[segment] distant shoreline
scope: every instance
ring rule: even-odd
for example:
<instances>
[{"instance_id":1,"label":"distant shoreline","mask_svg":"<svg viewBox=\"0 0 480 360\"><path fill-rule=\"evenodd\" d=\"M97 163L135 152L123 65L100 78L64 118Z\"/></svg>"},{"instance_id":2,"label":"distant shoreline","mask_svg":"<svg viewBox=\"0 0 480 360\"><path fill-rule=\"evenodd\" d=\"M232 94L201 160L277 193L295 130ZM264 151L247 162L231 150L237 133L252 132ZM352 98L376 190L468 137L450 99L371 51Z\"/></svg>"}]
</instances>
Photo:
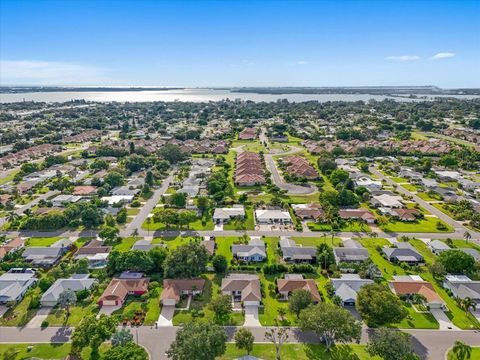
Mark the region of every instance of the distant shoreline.
<instances>
[{"instance_id":1,"label":"distant shoreline","mask_svg":"<svg viewBox=\"0 0 480 360\"><path fill-rule=\"evenodd\" d=\"M197 87L193 88L185 87L114 87L102 86L78 87L42 86L2 86L0 89L0 94L12 94L46 92L134 92L157 91L200 90L198 89L211 90L227 90L233 93L247 93L277 95L288 94L332 94L373 95L380 95L396 97L412 97L418 95L480 95L480 88L443 89L435 86L389 86L345 87Z\"/></svg>"}]
</instances>

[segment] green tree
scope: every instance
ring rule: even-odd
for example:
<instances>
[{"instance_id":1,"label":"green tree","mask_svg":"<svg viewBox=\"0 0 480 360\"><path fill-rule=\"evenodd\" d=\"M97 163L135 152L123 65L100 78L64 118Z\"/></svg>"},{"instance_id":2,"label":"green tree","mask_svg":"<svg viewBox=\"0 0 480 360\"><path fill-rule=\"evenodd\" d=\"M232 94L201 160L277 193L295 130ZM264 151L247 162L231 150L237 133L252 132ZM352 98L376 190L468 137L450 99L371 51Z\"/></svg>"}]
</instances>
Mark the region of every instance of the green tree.
<instances>
[{"instance_id":1,"label":"green tree","mask_svg":"<svg viewBox=\"0 0 480 360\"><path fill-rule=\"evenodd\" d=\"M369 284L362 286L357 295L356 308L366 323L372 327L377 327L386 324L397 323L407 316L407 312L403 307L400 299L396 296L385 286L378 284Z\"/></svg>"},{"instance_id":2,"label":"green tree","mask_svg":"<svg viewBox=\"0 0 480 360\"><path fill-rule=\"evenodd\" d=\"M145 179L145 183L149 185L150 187L154 185L154 177L152 171L147 171Z\"/></svg>"},{"instance_id":3,"label":"green tree","mask_svg":"<svg viewBox=\"0 0 480 360\"><path fill-rule=\"evenodd\" d=\"M103 220L103 215L101 211L95 207L93 206L87 206L81 213L81 218L83 225L87 228L91 228L100 225Z\"/></svg>"},{"instance_id":4,"label":"green tree","mask_svg":"<svg viewBox=\"0 0 480 360\"><path fill-rule=\"evenodd\" d=\"M77 299L75 292L69 289L65 289L64 291L60 293L58 300L58 303L60 307L61 308L65 308L67 317L70 316L70 307L76 303Z\"/></svg>"},{"instance_id":5,"label":"green tree","mask_svg":"<svg viewBox=\"0 0 480 360\"><path fill-rule=\"evenodd\" d=\"M111 341L112 345L115 346L123 346L127 344L128 343L133 341L133 336L130 330L126 328L118 330L113 334Z\"/></svg>"},{"instance_id":6,"label":"green tree","mask_svg":"<svg viewBox=\"0 0 480 360\"><path fill-rule=\"evenodd\" d=\"M189 323L177 331L175 340L174 341L167 352L167 356L173 360L215 360L215 358L224 354L226 349L226 344L227 336L223 328L209 323Z\"/></svg>"},{"instance_id":7,"label":"green tree","mask_svg":"<svg viewBox=\"0 0 480 360\"><path fill-rule=\"evenodd\" d=\"M180 226L185 225L187 225L187 229L189 224L197 219L197 213L193 211L189 210L183 210L185 211L180 211L178 215L178 222Z\"/></svg>"},{"instance_id":8,"label":"green tree","mask_svg":"<svg viewBox=\"0 0 480 360\"><path fill-rule=\"evenodd\" d=\"M224 322L225 318L226 320L232 312L232 304L230 295L221 295L212 299L209 305L210 310L214 312L215 319L220 322Z\"/></svg>"},{"instance_id":9,"label":"green tree","mask_svg":"<svg viewBox=\"0 0 480 360\"><path fill-rule=\"evenodd\" d=\"M313 301L311 293L309 291L302 289L295 289L291 294L289 298L289 308L292 313L296 314L297 318L299 317L301 311L311 305Z\"/></svg>"},{"instance_id":10,"label":"green tree","mask_svg":"<svg viewBox=\"0 0 480 360\"><path fill-rule=\"evenodd\" d=\"M239 349L243 349L246 351L248 356L253 349L254 337L251 331L246 328L240 328L235 334L234 338L236 347Z\"/></svg>"},{"instance_id":11,"label":"green tree","mask_svg":"<svg viewBox=\"0 0 480 360\"><path fill-rule=\"evenodd\" d=\"M299 321L301 329L305 331L312 331L324 341L327 351L330 351L331 346L338 342L344 343L354 341L359 341L361 336L361 325L349 311L339 306L329 303L321 303L316 305L312 305L305 309L300 314Z\"/></svg>"},{"instance_id":12,"label":"green tree","mask_svg":"<svg viewBox=\"0 0 480 360\"><path fill-rule=\"evenodd\" d=\"M176 192L169 197L169 203L178 208L185 208L186 204L187 194L183 192Z\"/></svg>"},{"instance_id":13,"label":"green tree","mask_svg":"<svg viewBox=\"0 0 480 360\"><path fill-rule=\"evenodd\" d=\"M454 344L452 351L454 355L456 360L466 360L471 358L472 348L468 345L463 342L457 340Z\"/></svg>"},{"instance_id":14,"label":"green tree","mask_svg":"<svg viewBox=\"0 0 480 360\"><path fill-rule=\"evenodd\" d=\"M153 248L148 251L148 255L152 261L153 265L153 269L152 270L156 272L162 272L164 267L164 263L168 253L166 249L164 247L154 246Z\"/></svg>"},{"instance_id":15,"label":"green tree","mask_svg":"<svg viewBox=\"0 0 480 360\"><path fill-rule=\"evenodd\" d=\"M111 171L105 176L104 181L104 182L112 187L112 188L116 187L121 186L124 184L124 179L123 175L116 171Z\"/></svg>"},{"instance_id":16,"label":"green tree","mask_svg":"<svg viewBox=\"0 0 480 360\"><path fill-rule=\"evenodd\" d=\"M438 260L444 267L447 273L460 274L467 274L471 272L474 268L475 263L475 259L472 255L462 252L464 251L454 249L452 250L442 251L439 256Z\"/></svg>"},{"instance_id":17,"label":"green tree","mask_svg":"<svg viewBox=\"0 0 480 360\"><path fill-rule=\"evenodd\" d=\"M121 346L114 346L108 349L105 353L102 358L104 360L123 360L127 359L132 360L147 360L150 358L144 348L132 342L130 342Z\"/></svg>"},{"instance_id":18,"label":"green tree","mask_svg":"<svg viewBox=\"0 0 480 360\"><path fill-rule=\"evenodd\" d=\"M117 223L120 224L125 224L127 220L127 216L128 216L126 208L122 208L118 213L116 219Z\"/></svg>"},{"instance_id":19,"label":"green tree","mask_svg":"<svg viewBox=\"0 0 480 360\"><path fill-rule=\"evenodd\" d=\"M99 237L108 242L112 242L117 240L119 232L119 229L116 227L106 226L105 225L99 233Z\"/></svg>"},{"instance_id":20,"label":"green tree","mask_svg":"<svg viewBox=\"0 0 480 360\"><path fill-rule=\"evenodd\" d=\"M282 344L287 341L289 337L288 333L288 329L285 327L273 327L275 328L271 328L265 332L265 339L269 341L274 345L276 352L276 360L281 360L280 352Z\"/></svg>"},{"instance_id":21,"label":"green tree","mask_svg":"<svg viewBox=\"0 0 480 360\"><path fill-rule=\"evenodd\" d=\"M372 356L378 356L385 360L411 360L413 351L411 338L412 338L410 334L393 329L381 327L381 328L376 329L369 335L369 342L367 346L367 352Z\"/></svg>"},{"instance_id":22,"label":"green tree","mask_svg":"<svg viewBox=\"0 0 480 360\"><path fill-rule=\"evenodd\" d=\"M197 277L206 271L206 266L208 262L209 256L204 246L198 243L193 243L181 246L180 246L173 250L167 257L165 261L165 278L193 278Z\"/></svg>"},{"instance_id":23,"label":"green tree","mask_svg":"<svg viewBox=\"0 0 480 360\"><path fill-rule=\"evenodd\" d=\"M328 269L330 265L335 263L335 259L334 255L333 250L330 246L325 243L321 243L317 248L317 261L324 269Z\"/></svg>"},{"instance_id":24,"label":"green tree","mask_svg":"<svg viewBox=\"0 0 480 360\"><path fill-rule=\"evenodd\" d=\"M224 273L226 270L228 266L228 264L227 260L224 255L222 255L218 254L220 255L215 255L212 260L212 264L216 273Z\"/></svg>"},{"instance_id":25,"label":"green tree","mask_svg":"<svg viewBox=\"0 0 480 360\"><path fill-rule=\"evenodd\" d=\"M75 328L72 338L72 354L79 355L84 348L89 347L92 349L92 357L98 357L98 351L101 344L109 339L116 330L117 320L114 316L110 317L102 315L97 319L93 315L84 318Z\"/></svg>"}]
</instances>

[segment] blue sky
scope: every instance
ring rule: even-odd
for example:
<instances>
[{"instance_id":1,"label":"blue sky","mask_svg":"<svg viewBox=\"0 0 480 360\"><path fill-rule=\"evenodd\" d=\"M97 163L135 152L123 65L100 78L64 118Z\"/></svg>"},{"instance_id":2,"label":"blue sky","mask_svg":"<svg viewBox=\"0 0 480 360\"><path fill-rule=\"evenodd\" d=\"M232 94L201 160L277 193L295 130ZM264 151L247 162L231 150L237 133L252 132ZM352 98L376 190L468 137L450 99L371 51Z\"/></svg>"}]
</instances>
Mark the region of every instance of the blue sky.
<instances>
[{"instance_id":1,"label":"blue sky","mask_svg":"<svg viewBox=\"0 0 480 360\"><path fill-rule=\"evenodd\" d=\"M53 85L122 85L209 86L346 86L383 85L437 85L443 87L480 87L480 1L294 1L131 1L44 1L0 0L0 84Z\"/></svg>"}]
</instances>

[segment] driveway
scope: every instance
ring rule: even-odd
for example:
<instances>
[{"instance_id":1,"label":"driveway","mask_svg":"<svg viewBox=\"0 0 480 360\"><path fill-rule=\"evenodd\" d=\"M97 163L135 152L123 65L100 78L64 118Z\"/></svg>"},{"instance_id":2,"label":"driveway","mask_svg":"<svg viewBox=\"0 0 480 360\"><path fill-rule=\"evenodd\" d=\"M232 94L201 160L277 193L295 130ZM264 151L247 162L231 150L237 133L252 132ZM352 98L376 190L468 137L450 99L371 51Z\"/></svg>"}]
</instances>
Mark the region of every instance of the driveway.
<instances>
[{"instance_id":1,"label":"driveway","mask_svg":"<svg viewBox=\"0 0 480 360\"><path fill-rule=\"evenodd\" d=\"M167 306L163 305L162 308L157 324L158 327L166 327L173 326L173 318L175 310L175 306Z\"/></svg>"},{"instance_id":2,"label":"driveway","mask_svg":"<svg viewBox=\"0 0 480 360\"><path fill-rule=\"evenodd\" d=\"M41 328L41 325L43 321L45 321L52 309L52 307L43 307L38 310L36 314L30 321L26 326L28 328Z\"/></svg>"},{"instance_id":3,"label":"driveway","mask_svg":"<svg viewBox=\"0 0 480 360\"><path fill-rule=\"evenodd\" d=\"M121 305L117 305L115 306L102 306L99 311L97 315L97 318L101 316L100 315L104 314L108 316L109 316L114 312L120 309L121 309L122 306Z\"/></svg>"},{"instance_id":4,"label":"driveway","mask_svg":"<svg viewBox=\"0 0 480 360\"><path fill-rule=\"evenodd\" d=\"M245 327L260 327L261 325L259 321L258 308L258 306L245 306L245 321L243 325Z\"/></svg>"},{"instance_id":5,"label":"driveway","mask_svg":"<svg viewBox=\"0 0 480 360\"><path fill-rule=\"evenodd\" d=\"M216 223L214 227L214 231L223 231L223 223L218 223L218 224Z\"/></svg>"},{"instance_id":6,"label":"driveway","mask_svg":"<svg viewBox=\"0 0 480 360\"><path fill-rule=\"evenodd\" d=\"M7 312L9 308L7 306L3 305L1 305L0 308L0 318Z\"/></svg>"},{"instance_id":7,"label":"driveway","mask_svg":"<svg viewBox=\"0 0 480 360\"><path fill-rule=\"evenodd\" d=\"M161 196L165 194L173 179L173 175L169 175L163 182L159 189L154 190L154 193L150 199L148 199L140 211L121 233L120 235L125 237L130 235L137 229L139 232L143 223L147 217L159 202L161 198Z\"/></svg>"},{"instance_id":8,"label":"driveway","mask_svg":"<svg viewBox=\"0 0 480 360\"><path fill-rule=\"evenodd\" d=\"M447 316L443 310L439 309L430 309L431 314L433 315L438 322L440 326L439 329L442 330L459 330L459 328L455 326Z\"/></svg>"}]
</instances>

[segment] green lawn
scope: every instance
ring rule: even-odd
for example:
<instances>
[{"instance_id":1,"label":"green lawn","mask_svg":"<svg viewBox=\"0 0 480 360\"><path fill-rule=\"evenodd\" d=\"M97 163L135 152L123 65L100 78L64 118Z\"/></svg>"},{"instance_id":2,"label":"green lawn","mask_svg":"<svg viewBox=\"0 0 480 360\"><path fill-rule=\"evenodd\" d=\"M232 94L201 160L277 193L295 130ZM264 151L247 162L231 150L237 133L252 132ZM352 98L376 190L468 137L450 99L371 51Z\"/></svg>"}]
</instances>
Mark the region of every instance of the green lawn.
<instances>
[{"instance_id":1,"label":"green lawn","mask_svg":"<svg viewBox=\"0 0 480 360\"><path fill-rule=\"evenodd\" d=\"M480 347L472 347L471 357L470 358L471 360L480 359ZM450 350L447 355L447 360L461 360L454 354L452 350Z\"/></svg>"},{"instance_id":2,"label":"green lawn","mask_svg":"<svg viewBox=\"0 0 480 360\"><path fill-rule=\"evenodd\" d=\"M280 353L282 359L289 360L293 359L300 360L368 360L366 359L380 360L380 357L370 357L366 351L365 345L339 345L333 348L328 353L323 345L315 344L300 344L286 344L282 345ZM256 343L253 347L252 355L265 360L276 360L276 352L273 344L260 344ZM234 344L229 343L225 354L217 359L220 360L233 360L246 355L246 351L237 349Z\"/></svg>"},{"instance_id":3,"label":"green lawn","mask_svg":"<svg viewBox=\"0 0 480 360\"><path fill-rule=\"evenodd\" d=\"M213 230L214 226L213 222L211 218L209 220L202 224L202 220L203 219L199 218L192 222L187 226L182 226L181 228L177 226L171 226L167 228L165 224L158 222L157 223L153 222L147 225L146 219L142 225L142 229L151 231L172 230L193 230L202 231Z\"/></svg>"},{"instance_id":4,"label":"green lawn","mask_svg":"<svg viewBox=\"0 0 480 360\"><path fill-rule=\"evenodd\" d=\"M41 359L46 360L63 359L70 353L71 343L58 344L42 343L38 343L36 344L0 344L0 356L4 357L5 352L9 349L14 349L16 353L15 359ZM90 348L85 348L81 354L81 359L86 360L90 359ZM100 353L104 353L110 345L104 344L100 348Z\"/></svg>"},{"instance_id":5,"label":"green lawn","mask_svg":"<svg viewBox=\"0 0 480 360\"><path fill-rule=\"evenodd\" d=\"M15 176L19 171L20 170L15 170L17 171L13 171L8 175L2 178L0 178L0 185L6 184L7 183L13 180Z\"/></svg>"},{"instance_id":6,"label":"green lawn","mask_svg":"<svg viewBox=\"0 0 480 360\"><path fill-rule=\"evenodd\" d=\"M347 223L342 227L341 227L339 231L348 232L371 232L371 228L367 225L366 224L361 222L355 221L356 222ZM321 224L313 222L308 222L307 225L311 231L331 231L332 229L331 225L327 224Z\"/></svg>"},{"instance_id":7,"label":"green lawn","mask_svg":"<svg viewBox=\"0 0 480 360\"><path fill-rule=\"evenodd\" d=\"M132 216L136 216L140 211L140 209L138 208L128 208L127 211L127 215Z\"/></svg>"},{"instance_id":8,"label":"green lawn","mask_svg":"<svg viewBox=\"0 0 480 360\"><path fill-rule=\"evenodd\" d=\"M335 237L332 240L332 237L328 235L324 237L292 237L292 239L298 244L296 245L311 246L317 246L321 244L322 243L326 243L331 246L339 246L342 242L341 238Z\"/></svg>"},{"instance_id":9,"label":"green lawn","mask_svg":"<svg viewBox=\"0 0 480 360\"><path fill-rule=\"evenodd\" d=\"M226 230L255 230L255 226L253 208L249 206L245 208L245 220L236 222L235 221L231 221L228 223L223 225L223 229Z\"/></svg>"},{"instance_id":10,"label":"green lawn","mask_svg":"<svg viewBox=\"0 0 480 360\"><path fill-rule=\"evenodd\" d=\"M413 192L415 192L421 189L421 187L419 186L414 185L410 184L402 184L401 186L405 188L407 190Z\"/></svg>"},{"instance_id":11,"label":"green lawn","mask_svg":"<svg viewBox=\"0 0 480 360\"><path fill-rule=\"evenodd\" d=\"M416 311L410 304L404 303L404 307L408 312L407 317L399 323L390 326L392 327L404 329L412 328L413 329L417 328L418 329L439 329L439 324L431 313L420 313Z\"/></svg>"},{"instance_id":12,"label":"green lawn","mask_svg":"<svg viewBox=\"0 0 480 360\"><path fill-rule=\"evenodd\" d=\"M244 315L240 312L235 312L225 319L215 319L215 313L207 307L211 300L222 294L220 289L222 277L210 274L206 276L206 281L203 293L199 296L192 300L189 310L176 310L173 319L173 323L175 326L185 324L196 320L199 321L214 321L222 325L241 326L244 322Z\"/></svg>"},{"instance_id":13,"label":"green lawn","mask_svg":"<svg viewBox=\"0 0 480 360\"><path fill-rule=\"evenodd\" d=\"M266 150L262 143L258 140L253 141L251 140L237 140L233 142L232 141L231 148L233 148L244 145L243 149L246 151L257 152L266 152Z\"/></svg>"},{"instance_id":14,"label":"green lawn","mask_svg":"<svg viewBox=\"0 0 480 360\"><path fill-rule=\"evenodd\" d=\"M292 326L296 324L296 316L288 310L288 301L280 301L277 299L276 284L276 276L272 275L264 276L266 275L261 274L260 279L263 290L262 302L264 306L259 308L259 321L264 326L274 326L277 320L281 325L288 326ZM285 318L282 321L278 315L278 309L282 307L287 310Z\"/></svg>"},{"instance_id":15,"label":"green lawn","mask_svg":"<svg viewBox=\"0 0 480 360\"><path fill-rule=\"evenodd\" d=\"M402 232L427 233L452 232L454 231L452 227L436 217L426 217L414 222L390 221L388 224L379 226L384 232ZM445 226L447 230L437 230L437 222L441 221Z\"/></svg>"},{"instance_id":16,"label":"green lawn","mask_svg":"<svg viewBox=\"0 0 480 360\"><path fill-rule=\"evenodd\" d=\"M21 302L20 302L13 308L8 310L0 320L0 326L25 326L35 315L38 309L28 309L29 305L32 300L33 296L40 296L41 292L38 287L33 289L28 290L26 295Z\"/></svg>"},{"instance_id":17,"label":"green lawn","mask_svg":"<svg viewBox=\"0 0 480 360\"><path fill-rule=\"evenodd\" d=\"M399 177L390 177L390 179L397 183L407 183L409 182L408 179Z\"/></svg>"},{"instance_id":18,"label":"green lawn","mask_svg":"<svg viewBox=\"0 0 480 360\"><path fill-rule=\"evenodd\" d=\"M279 238L277 237L265 237L261 239L265 242L267 249L267 260L269 264L278 263L280 262L280 257L278 247Z\"/></svg>"},{"instance_id":19,"label":"green lawn","mask_svg":"<svg viewBox=\"0 0 480 360\"><path fill-rule=\"evenodd\" d=\"M423 192L418 192L416 195L422 199L426 201L436 201L441 199L439 198L435 198L428 195L430 194Z\"/></svg>"},{"instance_id":20,"label":"green lawn","mask_svg":"<svg viewBox=\"0 0 480 360\"><path fill-rule=\"evenodd\" d=\"M70 316L66 319L66 311L63 309L56 308L48 315L47 320L50 326L61 326L66 325L75 326L79 324L82 319L88 316L93 315L98 313L99 307L97 304L97 300L103 292L104 288L100 287L91 295L91 297L82 301L71 307L70 312Z\"/></svg>"},{"instance_id":21,"label":"green lawn","mask_svg":"<svg viewBox=\"0 0 480 360\"><path fill-rule=\"evenodd\" d=\"M236 241L239 240L239 237L216 237L216 238L217 247L216 254L225 256L229 264L233 256L231 249L231 245Z\"/></svg>"},{"instance_id":22,"label":"green lawn","mask_svg":"<svg viewBox=\"0 0 480 360\"><path fill-rule=\"evenodd\" d=\"M480 246L471 241L466 241L462 239L454 239L453 241L452 239L455 248L472 248L477 250L480 251ZM443 241L446 242L443 239L439 241Z\"/></svg>"},{"instance_id":23,"label":"green lawn","mask_svg":"<svg viewBox=\"0 0 480 360\"><path fill-rule=\"evenodd\" d=\"M162 237L154 238L152 242L154 244L162 243L166 245L170 249L174 249L178 247L179 246L186 245L192 242L195 242L195 239L192 237L188 237L178 236L176 237Z\"/></svg>"},{"instance_id":24,"label":"green lawn","mask_svg":"<svg viewBox=\"0 0 480 360\"><path fill-rule=\"evenodd\" d=\"M383 277L387 280L391 280L393 275L402 275L406 272L401 268L394 265L385 259L376 249L377 245L381 247L391 245L386 239L380 238L375 239L371 238L365 238L360 240L361 244L368 249L370 256L372 260L379 268L382 273Z\"/></svg>"},{"instance_id":25,"label":"green lawn","mask_svg":"<svg viewBox=\"0 0 480 360\"><path fill-rule=\"evenodd\" d=\"M26 242L26 246L32 247L43 246L50 246L57 241L63 238L61 237L36 237L34 238L29 238Z\"/></svg>"},{"instance_id":26,"label":"green lawn","mask_svg":"<svg viewBox=\"0 0 480 360\"><path fill-rule=\"evenodd\" d=\"M124 306L120 309L114 312L113 315L117 316L119 322L126 318L130 320L134 318L136 312L141 311L146 312L145 318L144 325L153 325L158 320L160 313L160 295L162 290L160 287L159 291L159 295L155 297L149 298L144 301L140 297L136 296L128 296Z\"/></svg>"},{"instance_id":27,"label":"green lawn","mask_svg":"<svg viewBox=\"0 0 480 360\"><path fill-rule=\"evenodd\" d=\"M120 243L114 245L112 249L117 250L121 252L129 251L135 242L141 238L135 237L128 237L126 238L122 238Z\"/></svg>"}]
</instances>

